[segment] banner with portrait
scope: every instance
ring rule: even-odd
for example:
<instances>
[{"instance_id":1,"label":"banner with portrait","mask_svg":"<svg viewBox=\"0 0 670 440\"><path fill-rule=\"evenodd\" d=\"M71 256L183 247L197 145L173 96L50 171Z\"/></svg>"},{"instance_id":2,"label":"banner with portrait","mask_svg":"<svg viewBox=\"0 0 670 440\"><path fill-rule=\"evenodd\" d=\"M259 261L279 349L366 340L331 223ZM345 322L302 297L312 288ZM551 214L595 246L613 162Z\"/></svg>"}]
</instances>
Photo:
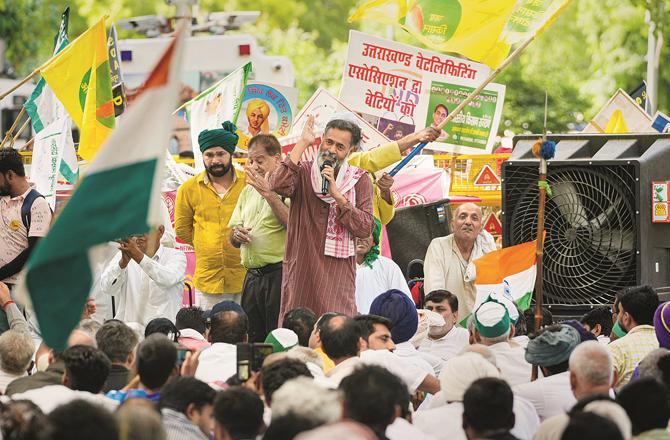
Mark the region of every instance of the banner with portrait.
<instances>
[{"instance_id":1,"label":"banner with portrait","mask_svg":"<svg viewBox=\"0 0 670 440\"><path fill-rule=\"evenodd\" d=\"M246 150L250 139L257 134L272 134L279 139L288 135L292 125L297 105L298 90L294 88L267 83L253 82L248 82L245 88L245 92L237 122L239 138L238 148Z\"/></svg>"},{"instance_id":2,"label":"banner with portrait","mask_svg":"<svg viewBox=\"0 0 670 440\"><path fill-rule=\"evenodd\" d=\"M340 98L343 103L359 113L372 125L391 139L396 139L432 124L439 124L467 95L467 90L473 90L487 78L491 71L486 65L438 53L355 31L350 31L347 61L344 67ZM503 107L505 86L491 83L485 88L481 97L468 105L456 119L446 126L439 140L428 145L428 149L465 154L491 153L496 138Z\"/></svg>"}]
</instances>

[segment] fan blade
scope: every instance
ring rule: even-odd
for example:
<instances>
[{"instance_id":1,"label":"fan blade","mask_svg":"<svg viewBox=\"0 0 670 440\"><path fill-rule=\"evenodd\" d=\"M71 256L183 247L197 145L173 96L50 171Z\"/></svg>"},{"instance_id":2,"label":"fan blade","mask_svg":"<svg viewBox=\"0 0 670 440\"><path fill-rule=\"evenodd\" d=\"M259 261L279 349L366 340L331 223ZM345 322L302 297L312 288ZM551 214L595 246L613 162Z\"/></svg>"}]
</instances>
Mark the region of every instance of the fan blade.
<instances>
[{"instance_id":1,"label":"fan blade","mask_svg":"<svg viewBox=\"0 0 670 440\"><path fill-rule=\"evenodd\" d=\"M574 228L578 228L588 226L587 215L586 211L577 192L577 189L573 183L569 182L559 182L551 184L552 195L551 199L557 206L561 214L570 226Z\"/></svg>"},{"instance_id":2,"label":"fan blade","mask_svg":"<svg viewBox=\"0 0 670 440\"><path fill-rule=\"evenodd\" d=\"M634 233L630 230L617 230L594 228L592 231L592 240L591 247L595 250L605 255L607 253L614 254L624 252L630 252L634 250Z\"/></svg>"}]
</instances>

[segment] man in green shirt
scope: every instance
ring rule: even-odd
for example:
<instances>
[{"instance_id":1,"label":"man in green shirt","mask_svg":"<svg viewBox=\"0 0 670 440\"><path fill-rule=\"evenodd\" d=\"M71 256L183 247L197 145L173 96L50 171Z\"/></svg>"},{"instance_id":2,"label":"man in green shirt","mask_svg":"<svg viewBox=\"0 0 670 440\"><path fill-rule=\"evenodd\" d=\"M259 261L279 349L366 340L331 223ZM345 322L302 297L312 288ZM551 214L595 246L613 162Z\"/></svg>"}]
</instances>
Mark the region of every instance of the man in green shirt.
<instances>
[{"instance_id":1,"label":"man in green shirt","mask_svg":"<svg viewBox=\"0 0 670 440\"><path fill-rule=\"evenodd\" d=\"M248 144L248 158L245 170L247 186L242 190L229 223L232 232L230 238L231 245L241 249L241 263L248 270L244 281L241 304L248 316L250 342L263 342L267 334L277 328L279 311L281 300L282 262L284 255L284 246L289 209L285 201L269 188L268 177L281 163L281 147L277 139L271 135L260 134L253 137Z\"/></svg>"}]
</instances>

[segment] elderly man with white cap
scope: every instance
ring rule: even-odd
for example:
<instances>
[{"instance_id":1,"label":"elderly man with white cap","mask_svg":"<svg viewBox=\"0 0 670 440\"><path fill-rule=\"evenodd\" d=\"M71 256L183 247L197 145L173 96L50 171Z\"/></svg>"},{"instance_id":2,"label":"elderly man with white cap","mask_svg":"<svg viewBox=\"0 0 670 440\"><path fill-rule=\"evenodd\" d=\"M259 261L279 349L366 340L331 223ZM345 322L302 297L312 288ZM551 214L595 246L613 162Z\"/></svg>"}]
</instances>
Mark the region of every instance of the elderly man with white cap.
<instances>
[{"instance_id":1,"label":"elderly man with white cap","mask_svg":"<svg viewBox=\"0 0 670 440\"><path fill-rule=\"evenodd\" d=\"M473 322L473 332L472 336L475 342L488 346L494 354L501 373L501 378L506 380L512 386L530 382L532 367L526 360L523 348L509 339L513 336L513 322L510 316L510 306L506 306L503 302L489 297L476 309L471 318Z\"/></svg>"}]
</instances>

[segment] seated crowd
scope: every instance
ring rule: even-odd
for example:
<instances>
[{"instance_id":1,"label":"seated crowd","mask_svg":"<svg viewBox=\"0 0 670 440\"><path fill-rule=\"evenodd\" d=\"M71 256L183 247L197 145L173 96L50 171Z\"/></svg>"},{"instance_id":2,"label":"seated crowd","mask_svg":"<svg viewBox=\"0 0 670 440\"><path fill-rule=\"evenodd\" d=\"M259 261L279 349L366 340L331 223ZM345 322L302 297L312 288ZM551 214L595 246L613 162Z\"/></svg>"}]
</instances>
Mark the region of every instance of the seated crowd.
<instances>
[{"instance_id":1,"label":"seated crowd","mask_svg":"<svg viewBox=\"0 0 670 440\"><path fill-rule=\"evenodd\" d=\"M615 308L595 308L578 320L556 322L546 309L541 329L534 331L534 316L519 310L513 302L488 298L467 317L460 317L458 299L445 289L428 293L424 309L418 309L404 291L390 290L372 300L369 314L352 316L333 312L316 317L309 309L292 309L285 314L282 326L266 335L264 347L273 349L246 370L240 367L238 344L249 341L249 321L242 307L231 301L222 301L206 312L197 307L181 308L174 323L164 317L151 320L142 334L120 320L112 319L100 324L85 318L70 337L67 348L59 353L41 344L36 350L21 314L8 310L11 328L0 336L0 431L4 439L264 439L268 440L342 438L353 439L657 439L670 438L667 428L670 417L670 303L661 303L653 289L645 286L626 289L617 296Z\"/></svg>"}]
</instances>

